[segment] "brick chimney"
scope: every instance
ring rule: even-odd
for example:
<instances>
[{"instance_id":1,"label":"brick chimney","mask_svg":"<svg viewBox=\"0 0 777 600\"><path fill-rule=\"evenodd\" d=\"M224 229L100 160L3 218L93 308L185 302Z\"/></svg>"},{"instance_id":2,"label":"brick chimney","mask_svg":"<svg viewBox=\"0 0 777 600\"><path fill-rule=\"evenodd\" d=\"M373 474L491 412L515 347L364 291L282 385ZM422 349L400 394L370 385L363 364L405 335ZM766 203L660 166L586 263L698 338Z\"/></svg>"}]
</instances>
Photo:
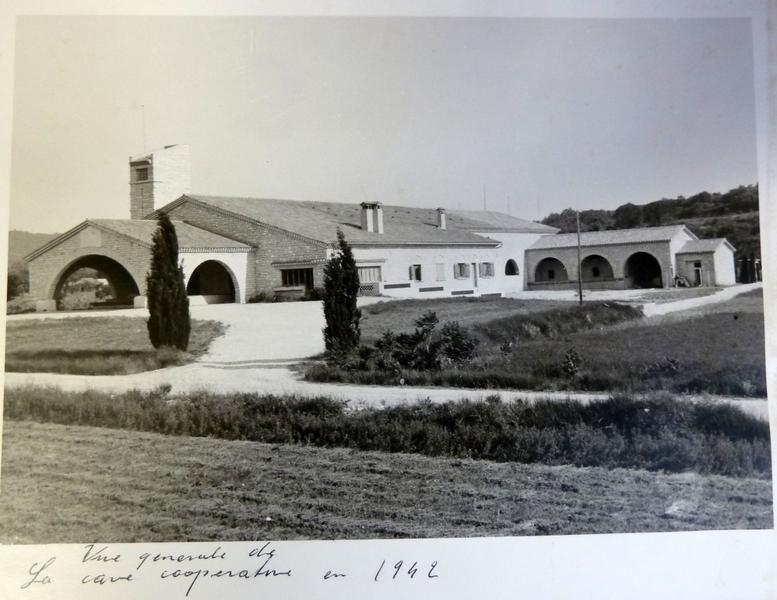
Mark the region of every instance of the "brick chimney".
<instances>
[{"instance_id":1,"label":"brick chimney","mask_svg":"<svg viewBox=\"0 0 777 600\"><path fill-rule=\"evenodd\" d=\"M141 156L131 157L129 161L130 173L130 215L133 220L143 219L158 208L191 191L190 174L190 158L188 145L170 145Z\"/></svg>"}]
</instances>

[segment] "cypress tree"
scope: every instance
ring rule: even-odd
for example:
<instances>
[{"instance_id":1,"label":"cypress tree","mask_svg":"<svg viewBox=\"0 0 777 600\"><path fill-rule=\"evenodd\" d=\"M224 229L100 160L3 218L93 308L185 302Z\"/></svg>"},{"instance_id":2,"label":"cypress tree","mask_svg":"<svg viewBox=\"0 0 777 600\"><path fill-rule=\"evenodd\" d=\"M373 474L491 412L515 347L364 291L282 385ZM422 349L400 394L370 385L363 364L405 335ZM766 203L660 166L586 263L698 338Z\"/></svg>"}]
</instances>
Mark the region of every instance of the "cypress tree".
<instances>
[{"instance_id":1,"label":"cypress tree","mask_svg":"<svg viewBox=\"0 0 777 600\"><path fill-rule=\"evenodd\" d=\"M175 229L167 214L161 212L157 218L158 226L154 233L150 269L147 275L146 286L148 309L150 314L147 324L150 341L155 348L166 347L174 347L185 351L188 346L190 331L189 303L184 282L183 270L178 261L178 243Z\"/></svg>"},{"instance_id":2,"label":"cypress tree","mask_svg":"<svg viewBox=\"0 0 777 600\"><path fill-rule=\"evenodd\" d=\"M324 331L325 346L330 359L336 362L343 359L358 346L360 339L360 322L361 312L357 307L357 299L359 288L358 270L350 246L346 241L343 232L337 229L338 251L327 263L324 268L323 308L326 324Z\"/></svg>"}]
</instances>

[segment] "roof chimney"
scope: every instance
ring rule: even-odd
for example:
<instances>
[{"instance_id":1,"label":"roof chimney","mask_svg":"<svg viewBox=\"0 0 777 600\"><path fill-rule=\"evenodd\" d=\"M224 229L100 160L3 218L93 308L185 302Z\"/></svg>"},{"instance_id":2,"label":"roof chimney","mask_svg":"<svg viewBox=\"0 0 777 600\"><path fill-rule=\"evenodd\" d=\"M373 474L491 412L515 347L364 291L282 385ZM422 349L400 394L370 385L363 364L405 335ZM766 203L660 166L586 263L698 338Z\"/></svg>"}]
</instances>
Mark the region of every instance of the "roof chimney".
<instances>
[{"instance_id":1,"label":"roof chimney","mask_svg":"<svg viewBox=\"0 0 777 600\"><path fill-rule=\"evenodd\" d=\"M443 230L447 230L447 221L446 212L444 208L437 208L437 225L439 229Z\"/></svg>"},{"instance_id":2,"label":"roof chimney","mask_svg":"<svg viewBox=\"0 0 777 600\"><path fill-rule=\"evenodd\" d=\"M361 230L368 232L374 232L373 213L373 205L365 202L361 203Z\"/></svg>"},{"instance_id":3,"label":"roof chimney","mask_svg":"<svg viewBox=\"0 0 777 600\"><path fill-rule=\"evenodd\" d=\"M360 205L362 209L361 214L361 227L363 231L370 232L376 232L379 234L384 234L383 217L383 212L381 202L376 202L370 203L364 202Z\"/></svg>"},{"instance_id":4,"label":"roof chimney","mask_svg":"<svg viewBox=\"0 0 777 600\"><path fill-rule=\"evenodd\" d=\"M375 230L376 228L378 234L383 234L384 232L383 215L383 211L381 203L377 202L374 208L376 225Z\"/></svg>"}]
</instances>

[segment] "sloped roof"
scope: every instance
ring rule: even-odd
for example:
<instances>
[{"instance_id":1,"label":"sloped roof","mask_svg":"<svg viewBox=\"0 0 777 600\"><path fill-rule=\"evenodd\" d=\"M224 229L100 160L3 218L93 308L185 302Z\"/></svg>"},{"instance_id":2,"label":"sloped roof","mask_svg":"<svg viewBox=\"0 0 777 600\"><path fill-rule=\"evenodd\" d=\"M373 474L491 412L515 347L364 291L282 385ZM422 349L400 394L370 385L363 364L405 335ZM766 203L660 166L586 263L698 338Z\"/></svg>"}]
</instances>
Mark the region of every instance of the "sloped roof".
<instances>
[{"instance_id":1,"label":"sloped roof","mask_svg":"<svg viewBox=\"0 0 777 600\"><path fill-rule=\"evenodd\" d=\"M557 228L494 211L472 211L452 210L447 212L448 218L448 226L464 230L490 232L532 233L551 234L558 232Z\"/></svg>"},{"instance_id":2,"label":"sloped roof","mask_svg":"<svg viewBox=\"0 0 777 600\"><path fill-rule=\"evenodd\" d=\"M153 234L157 226L156 220L104 219L93 219L84 221L66 232L58 236L26 256L24 260L32 260L84 229L91 226L129 238L147 247L151 247ZM250 246L196 227L181 221L172 221L175 227L180 250L191 250L195 249L212 250L224 249L250 251Z\"/></svg>"},{"instance_id":3,"label":"sloped roof","mask_svg":"<svg viewBox=\"0 0 777 600\"><path fill-rule=\"evenodd\" d=\"M260 198L229 197L186 194L183 198L187 198L317 241L329 244L336 240L336 232L339 227L351 245L420 245L424 244L443 245L465 245L498 246L498 242L452 226L442 230L436 227L436 210L383 205L384 233L368 232L361 229L361 206L357 204L285 200Z\"/></svg>"},{"instance_id":4,"label":"sloped roof","mask_svg":"<svg viewBox=\"0 0 777 600\"><path fill-rule=\"evenodd\" d=\"M250 246L229 238L211 232L181 221L171 221L175 227L179 248L183 249L200 248L250 248ZM152 242L153 234L157 227L156 221L151 220L95 219L88 222L138 240L150 246Z\"/></svg>"},{"instance_id":5,"label":"sloped roof","mask_svg":"<svg viewBox=\"0 0 777 600\"><path fill-rule=\"evenodd\" d=\"M668 226L586 232L581 232L581 246L588 246L669 241L679 234L684 233L695 240L696 236L683 225ZM529 250L577 247L577 233L566 233L553 235L543 236L530 246Z\"/></svg>"},{"instance_id":6,"label":"sloped roof","mask_svg":"<svg viewBox=\"0 0 777 600\"><path fill-rule=\"evenodd\" d=\"M709 238L689 241L676 253L680 254L695 253L706 253L713 252L722 245L727 245L733 252L735 249L732 244L725 238Z\"/></svg>"}]
</instances>

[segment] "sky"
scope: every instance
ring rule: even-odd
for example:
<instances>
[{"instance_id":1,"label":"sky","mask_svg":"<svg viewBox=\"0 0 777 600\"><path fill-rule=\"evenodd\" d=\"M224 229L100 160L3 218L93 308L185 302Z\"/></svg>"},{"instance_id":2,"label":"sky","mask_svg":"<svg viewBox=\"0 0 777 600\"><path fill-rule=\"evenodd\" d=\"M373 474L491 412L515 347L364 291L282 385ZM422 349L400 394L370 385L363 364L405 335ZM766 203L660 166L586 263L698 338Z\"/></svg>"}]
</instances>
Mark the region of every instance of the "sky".
<instances>
[{"instance_id":1,"label":"sky","mask_svg":"<svg viewBox=\"0 0 777 600\"><path fill-rule=\"evenodd\" d=\"M755 109L751 26L748 19L582 19L319 17L19 17L16 34L10 228L38 232L61 232L88 218L129 218L128 157L168 144L189 143L192 157L192 191L196 193L358 203L366 200L410 206L497 210L534 220L566 208L608 208L707 191L720 192L757 181Z\"/></svg>"}]
</instances>

